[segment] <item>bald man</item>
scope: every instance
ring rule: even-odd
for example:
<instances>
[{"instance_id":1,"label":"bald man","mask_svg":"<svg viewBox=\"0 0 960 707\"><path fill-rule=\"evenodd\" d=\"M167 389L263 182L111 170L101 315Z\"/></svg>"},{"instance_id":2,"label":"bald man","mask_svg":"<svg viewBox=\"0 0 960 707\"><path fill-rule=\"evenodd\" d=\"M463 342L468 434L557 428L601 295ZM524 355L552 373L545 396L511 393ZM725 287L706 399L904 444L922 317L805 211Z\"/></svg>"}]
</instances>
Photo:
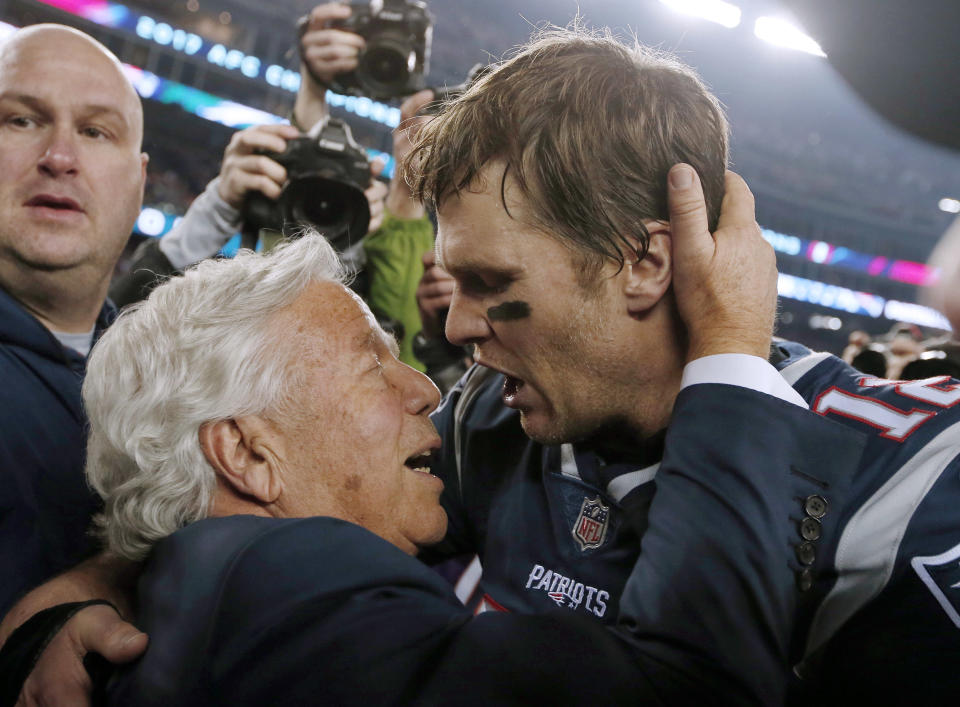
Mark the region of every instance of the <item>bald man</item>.
<instances>
[{"instance_id":1,"label":"bald man","mask_svg":"<svg viewBox=\"0 0 960 707\"><path fill-rule=\"evenodd\" d=\"M143 122L141 102L114 55L90 37L72 28L47 24L23 28L0 45L0 379L0 586L0 615L23 591L81 559L92 547L85 531L98 502L84 484L85 420L79 391L90 346L115 313L105 297L113 268L131 232L141 206L147 161L141 150Z\"/></svg>"}]
</instances>

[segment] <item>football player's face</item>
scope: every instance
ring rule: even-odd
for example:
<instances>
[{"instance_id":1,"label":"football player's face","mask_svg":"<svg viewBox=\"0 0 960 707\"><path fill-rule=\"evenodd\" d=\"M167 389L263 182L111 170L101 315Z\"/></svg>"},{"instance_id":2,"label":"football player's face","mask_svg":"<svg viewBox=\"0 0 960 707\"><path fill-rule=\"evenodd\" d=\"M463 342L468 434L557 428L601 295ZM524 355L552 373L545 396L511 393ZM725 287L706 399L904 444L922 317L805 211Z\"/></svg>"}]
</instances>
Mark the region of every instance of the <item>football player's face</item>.
<instances>
[{"instance_id":1,"label":"football player's face","mask_svg":"<svg viewBox=\"0 0 960 707\"><path fill-rule=\"evenodd\" d=\"M488 164L471 190L448 198L438 212L438 253L442 266L456 279L446 326L447 339L459 345L475 344L475 360L506 375L503 403L520 411L524 431L532 438L545 443L571 441L588 435L602 425L616 420L623 402L622 386L625 346L616 333L617 303L613 264L605 266L589 289L580 284L578 256L558 240L533 228L525 200L511 179L507 180L505 194L509 215L501 200L502 163Z\"/></svg>"}]
</instances>

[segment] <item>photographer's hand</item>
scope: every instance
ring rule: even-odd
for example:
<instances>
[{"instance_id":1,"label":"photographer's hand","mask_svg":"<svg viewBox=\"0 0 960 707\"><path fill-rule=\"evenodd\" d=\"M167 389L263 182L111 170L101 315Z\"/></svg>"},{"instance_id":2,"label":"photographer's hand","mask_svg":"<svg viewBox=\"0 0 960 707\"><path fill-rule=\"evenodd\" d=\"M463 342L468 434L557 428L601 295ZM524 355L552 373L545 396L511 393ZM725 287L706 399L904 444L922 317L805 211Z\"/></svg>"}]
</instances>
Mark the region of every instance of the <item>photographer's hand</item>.
<instances>
[{"instance_id":1,"label":"photographer's hand","mask_svg":"<svg viewBox=\"0 0 960 707\"><path fill-rule=\"evenodd\" d=\"M301 54L311 77L325 84L329 83L335 75L356 69L358 56L366 42L360 35L350 32L329 28L331 21L347 19L351 14L349 5L338 3L326 3L313 8L309 15L309 22L307 30L301 39Z\"/></svg>"},{"instance_id":2,"label":"photographer's hand","mask_svg":"<svg viewBox=\"0 0 960 707\"><path fill-rule=\"evenodd\" d=\"M328 27L332 21L345 19L351 15L350 6L339 3L327 3L314 7L310 13L307 29L300 40L301 65L300 70L302 79L295 103L293 115L297 123L305 132L327 115L325 95L328 85L335 75L351 71L357 67L359 54L365 45L365 40L358 34Z\"/></svg>"},{"instance_id":3,"label":"photographer's hand","mask_svg":"<svg viewBox=\"0 0 960 707\"><path fill-rule=\"evenodd\" d=\"M218 195L234 209L241 209L248 192L257 190L271 199L278 199L286 179L286 170L282 165L257 151L283 152L289 139L296 138L300 132L291 125L263 125L245 129L234 134L225 151L218 184Z\"/></svg>"}]
</instances>

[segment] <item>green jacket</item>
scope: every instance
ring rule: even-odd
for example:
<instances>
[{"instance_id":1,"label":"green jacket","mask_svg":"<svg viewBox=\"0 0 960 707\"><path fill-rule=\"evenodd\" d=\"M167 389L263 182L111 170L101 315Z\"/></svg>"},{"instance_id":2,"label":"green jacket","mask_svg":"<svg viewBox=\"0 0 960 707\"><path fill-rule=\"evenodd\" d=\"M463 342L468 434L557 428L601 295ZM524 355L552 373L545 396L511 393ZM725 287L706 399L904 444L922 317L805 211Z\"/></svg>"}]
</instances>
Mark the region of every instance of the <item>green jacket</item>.
<instances>
[{"instance_id":1,"label":"green jacket","mask_svg":"<svg viewBox=\"0 0 960 707\"><path fill-rule=\"evenodd\" d=\"M433 248L434 242L433 226L427 216L413 220L399 219L386 210L382 227L365 239L366 267L369 278L368 304L373 309L400 322L404 328L404 335L400 343L400 360L422 372L426 367L413 355L412 346L413 339L422 328L415 295L418 284L423 272L422 255Z\"/></svg>"}]
</instances>

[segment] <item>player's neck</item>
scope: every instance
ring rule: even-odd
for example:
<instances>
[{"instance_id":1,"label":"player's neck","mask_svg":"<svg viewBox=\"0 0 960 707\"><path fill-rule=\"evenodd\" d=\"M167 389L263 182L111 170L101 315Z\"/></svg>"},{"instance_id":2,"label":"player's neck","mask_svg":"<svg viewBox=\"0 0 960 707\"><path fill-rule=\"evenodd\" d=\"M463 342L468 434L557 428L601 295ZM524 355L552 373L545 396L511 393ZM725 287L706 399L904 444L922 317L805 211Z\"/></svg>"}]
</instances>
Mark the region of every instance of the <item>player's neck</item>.
<instances>
[{"instance_id":1,"label":"player's neck","mask_svg":"<svg viewBox=\"0 0 960 707\"><path fill-rule=\"evenodd\" d=\"M633 414L628 417L629 423L641 439L652 436L668 426L675 401L680 389L686 353L687 342L685 330L668 302L664 302L645 322L639 322L630 340L636 342L644 342L645 346L635 346L635 359L631 366L632 375L627 378L626 390L631 389Z\"/></svg>"},{"instance_id":2,"label":"player's neck","mask_svg":"<svg viewBox=\"0 0 960 707\"><path fill-rule=\"evenodd\" d=\"M680 382L682 375L682 368L675 370L671 367L663 371L658 379L652 381L638 397L638 402L636 406L638 413L633 422L632 426L637 432L639 438L644 439L652 436L668 426L676 398L680 390Z\"/></svg>"}]
</instances>

